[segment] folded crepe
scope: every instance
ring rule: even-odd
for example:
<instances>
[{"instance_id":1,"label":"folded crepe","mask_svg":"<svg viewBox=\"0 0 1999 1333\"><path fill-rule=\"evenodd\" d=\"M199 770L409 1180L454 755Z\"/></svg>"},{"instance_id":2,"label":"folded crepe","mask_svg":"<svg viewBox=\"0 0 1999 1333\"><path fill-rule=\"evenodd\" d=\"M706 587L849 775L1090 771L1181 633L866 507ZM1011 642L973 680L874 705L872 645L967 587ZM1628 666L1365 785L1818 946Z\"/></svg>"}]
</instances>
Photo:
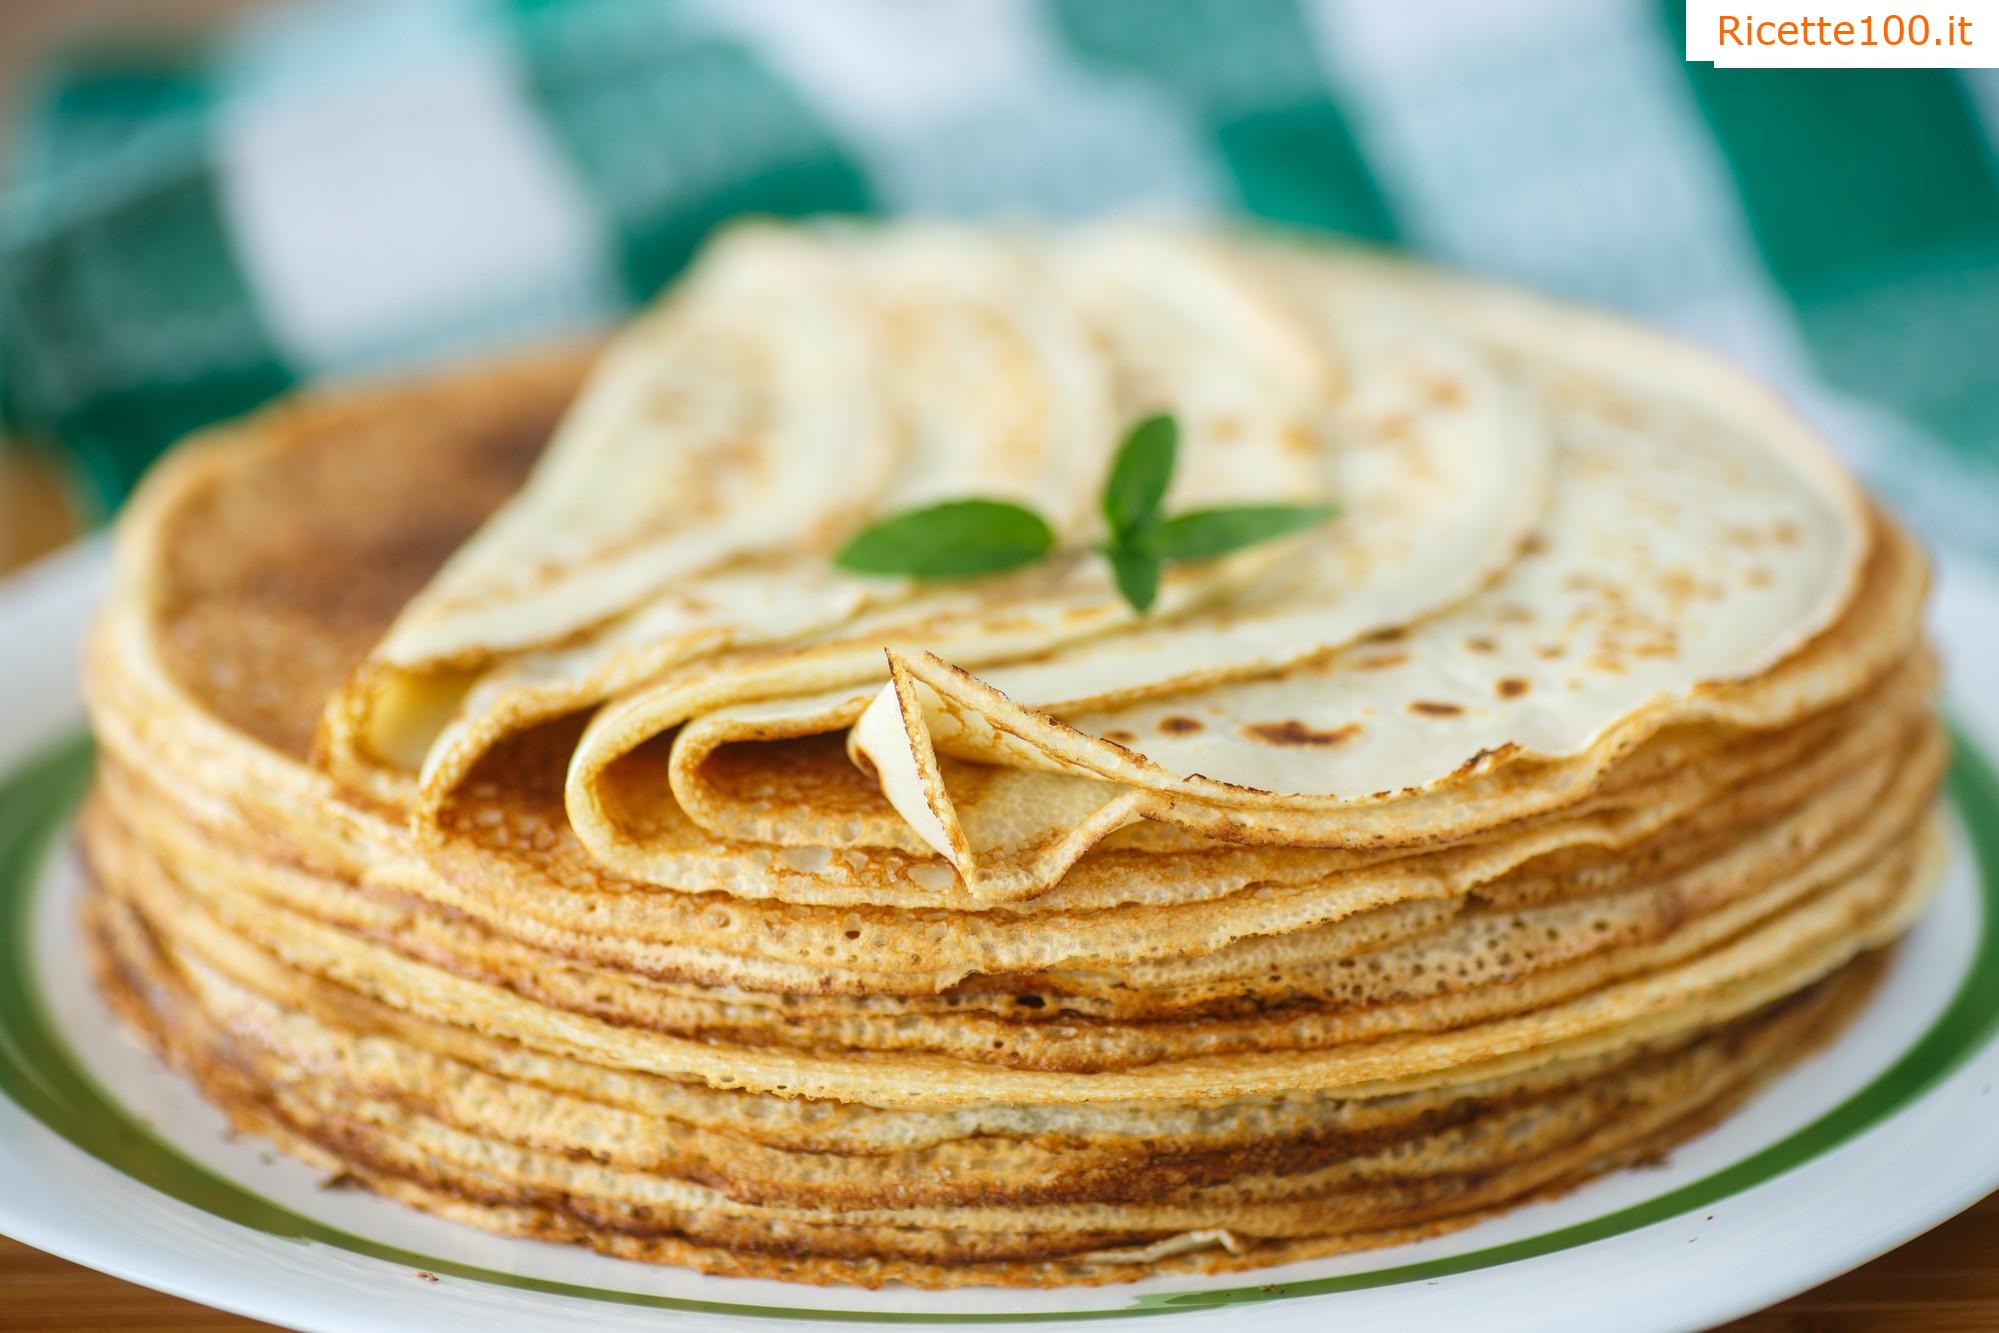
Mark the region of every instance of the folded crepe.
<instances>
[{"instance_id":1,"label":"folded crepe","mask_svg":"<svg viewBox=\"0 0 1999 1333\"><path fill-rule=\"evenodd\" d=\"M1830 625L1858 590L1871 523L1853 486L1783 408L1695 353L1620 325L1385 263L1123 227L1003 240L944 230L739 233L610 351L525 488L420 593L327 713L335 771L374 766L421 777L426 816L435 819L479 759L518 731L600 704L569 765L567 815L599 863L636 878L698 889L671 843L641 831L680 816L716 837L826 849L880 848L942 856L966 900L989 904L1045 894L1100 840L1140 819L1236 841L1379 847L1440 835L1422 816L1424 794L1462 787L1509 761L1563 761L1583 775L1649 729L1737 704L1704 687L1758 674ZM1179 414L1189 440L1175 495L1196 500L1336 498L1340 521L1289 543L1171 572L1160 610L1139 620L1085 548L1019 577L920 588L839 574L825 555L863 517L939 496L994 493L1048 509L1074 544L1090 540L1088 499L1118 421L1161 407ZM879 786L822 812L790 741L843 734L854 764ZM1772 726L1818 701L1787 697L1754 704ZM670 792L635 770L665 763Z\"/></svg>"},{"instance_id":2,"label":"folded crepe","mask_svg":"<svg viewBox=\"0 0 1999 1333\"><path fill-rule=\"evenodd\" d=\"M85 916L101 986L122 1014L247 1129L386 1195L491 1229L712 1271L824 1282L1048 1285L1266 1265L1429 1235L1657 1153L1711 1123L1844 1022L1938 877L1933 808L1946 753L1921 626L1925 561L1779 405L1703 355L1597 316L1378 258L1289 240L1112 224L1052 232L844 225L739 228L610 345L301 399L179 450L129 509L86 680L103 763L79 832L93 881ZM1221 503L1336 502L1331 524L1221 559L1172 567L1149 614L1126 605L1093 547L1112 444L1133 419L1169 410L1185 437L1168 511ZM830 557L862 524L913 505L971 494L1032 504L1060 537L1049 561L999 577L933 583L848 575Z\"/></svg>"}]
</instances>

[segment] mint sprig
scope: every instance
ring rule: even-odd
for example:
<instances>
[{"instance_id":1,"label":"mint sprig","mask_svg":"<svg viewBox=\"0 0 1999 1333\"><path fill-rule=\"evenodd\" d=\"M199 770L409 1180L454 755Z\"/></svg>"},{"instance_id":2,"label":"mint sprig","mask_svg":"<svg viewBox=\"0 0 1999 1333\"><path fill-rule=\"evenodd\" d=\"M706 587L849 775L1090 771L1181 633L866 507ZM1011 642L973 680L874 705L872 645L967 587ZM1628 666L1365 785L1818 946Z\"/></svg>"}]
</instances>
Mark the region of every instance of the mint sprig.
<instances>
[{"instance_id":1,"label":"mint sprig","mask_svg":"<svg viewBox=\"0 0 1999 1333\"><path fill-rule=\"evenodd\" d=\"M944 502L904 512L867 528L847 542L834 557L836 565L854 572L933 579L962 578L1011 570L1043 559L1054 547L1054 533L1042 516L1018 504L988 499L968 499Z\"/></svg>"},{"instance_id":2,"label":"mint sprig","mask_svg":"<svg viewBox=\"0 0 1999 1333\"><path fill-rule=\"evenodd\" d=\"M1164 562L1149 552L1106 545L1100 549L1110 562L1118 589L1129 605L1142 612L1148 610L1156 599Z\"/></svg>"},{"instance_id":3,"label":"mint sprig","mask_svg":"<svg viewBox=\"0 0 1999 1333\"><path fill-rule=\"evenodd\" d=\"M1115 457L1103 489L1100 506L1114 543L1122 544L1156 526L1177 458L1179 430L1174 416L1162 414L1143 418L1129 429Z\"/></svg>"},{"instance_id":4,"label":"mint sprig","mask_svg":"<svg viewBox=\"0 0 1999 1333\"><path fill-rule=\"evenodd\" d=\"M1336 508L1329 504L1313 505L1269 505L1205 508L1187 511L1161 522L1153 538L1164 560L1191 561L1212 558L1319 525L1334 516Z\"/></svg>"},{"instance_id":5,"label":"mint sprig","mask_svg":"<svg viewBox=\"0 0 1999 1333\"><path fill-rule=\"evenodd\" d=\"M1319 525L1335 515L1335 506L1276 504L1201 508L1166 517L1162 508L1177 459L1178 433L1176 418L1164 414L1143 418L1126 433L1106 479L1099 503L1110 535L1097 549L1110 563L1119 592L1134 609L1144 613L1154 604L1166 564L1210 559ZM869 526L836 552L833 563L852 572L931 579L965 578L1020 568L1046 557L1055 546L1052 527L1035 511L1008 501L975 498L944 502L904 512Z\"/></svg>"}]
</instances>

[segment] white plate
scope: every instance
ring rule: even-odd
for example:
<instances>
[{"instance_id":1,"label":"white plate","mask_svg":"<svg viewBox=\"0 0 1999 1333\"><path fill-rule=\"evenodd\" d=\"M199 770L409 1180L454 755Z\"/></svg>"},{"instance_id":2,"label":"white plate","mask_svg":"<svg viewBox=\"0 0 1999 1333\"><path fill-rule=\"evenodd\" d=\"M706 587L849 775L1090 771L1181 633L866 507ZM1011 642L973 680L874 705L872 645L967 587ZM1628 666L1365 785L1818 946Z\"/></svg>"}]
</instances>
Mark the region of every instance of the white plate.
<instances>
[{"instance_id":1,"label":"white plate","mask_svg":"<svg viewBox=\"0 0 1999 1333\"><path fill-rule=\"evenodd\" d=\"M1127 1287L1037 1292L823 1289L646 1268L568 1248L492 1237L353 1191L326 1191L312 1170L224 1132L220 1117L118 1029L88 986L71 910L78 879L60 831L87 768L76 689L77 640L104 576L102 550L85 546L0 587L0 978L0 1232L131 1281L282 1324L317 1330L505 1330L577 1326L752 1333L813 1322L939 1324L1091 1321L1124 1330L1365 1328L1694 1328L1731 1318L1803 1290L1906 1241L1999 1187L1999 785L1977 752L1999 745L1999 584L1974 568L1947 568L1935 620L1958 689L1951 704L1962 742L1951 788L1958 810L1952 873L1939 902L1897 954L1881 993L1847 1034L1659 1167L1623 1173L1433 1242L1228 1278L1154 1279Z\"/></svg>"}]
</instances>

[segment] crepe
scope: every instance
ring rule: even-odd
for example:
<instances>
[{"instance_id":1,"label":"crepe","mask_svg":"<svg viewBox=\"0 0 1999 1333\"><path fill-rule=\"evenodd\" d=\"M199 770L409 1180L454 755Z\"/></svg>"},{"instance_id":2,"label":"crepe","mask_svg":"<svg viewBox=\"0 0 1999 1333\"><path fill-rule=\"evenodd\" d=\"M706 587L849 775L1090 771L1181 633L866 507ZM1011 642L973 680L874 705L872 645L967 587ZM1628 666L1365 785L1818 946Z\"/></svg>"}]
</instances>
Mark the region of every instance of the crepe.
<instances>
[{"instance_id":1,"label":"crepe","mask_svg":"<svg viewBox=\"0 0 1999 1333\"><path fill-rule=\"evenodd\" d=\"M1704 357L1589 314L1344 251L1121 224L1050 233L848 225L734 234L612 344L306 397L183 446L145 486L120 527L116 584L91 642L85 685L103 762L78 831L92 883L85 916L100 983L118 1011L237 1121L353 1184L484 1227L714 1272L825 1282L1048 1285L1266 1265L1431 1235L1655 1155L1714 1121L1846 1020L1938 878L1936 664L1922 638L1925 560L1780 408ZM1095 488L1125 422L1160 407L1180 416L1189 446L1168 510L1222 500L1338 501L1327 528L1176 572L1151 616L1123 604L1097 556ZM829 552L867 517L969 491L1033 503L1066 543L1045 566L964 584L865 579L834 570Z\"/></svg>"}]
</instances>

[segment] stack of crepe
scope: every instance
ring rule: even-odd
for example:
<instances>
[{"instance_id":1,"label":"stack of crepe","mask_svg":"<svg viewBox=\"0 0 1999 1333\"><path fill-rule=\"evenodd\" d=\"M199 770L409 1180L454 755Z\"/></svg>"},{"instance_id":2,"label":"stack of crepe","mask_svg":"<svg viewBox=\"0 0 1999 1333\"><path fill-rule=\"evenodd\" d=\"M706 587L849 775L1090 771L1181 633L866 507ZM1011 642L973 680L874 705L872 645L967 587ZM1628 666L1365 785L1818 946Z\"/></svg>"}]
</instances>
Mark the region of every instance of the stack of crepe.
<instances>
[{"instance_id":1,"label":"stack of crepe","mask_svg":"<svg viewBox=\"0 0 1999 1333\"><path fill-rule=\"evenodd\" d=\"M910 224L732 230L664 300L606 346L295 400L180 449L129 511L87 676L101 771L81 826L97 974L116 1008L237 1121L347 1181L481 1227L720 1273L870 1284L1087 1283L1271 1264L1430 1235L1658 1154L1719 1118L1839 1026L1937 877L1932 808L1944 755L1923 634L1924 559L1783 407L1704 354L1613 320L1413 266L1282 239L1119 225L1019 234ZM1333 500L1340 516L1311 532L1170 570L1149 614L1125 605L1099 555L1098 489L1122 429L1166 409L1183 439L1168 506ZM871 518L973 494L1032 504L1062 536L1054 558L1003 576L929 583L846 574L828 556Z\"/></svg>"}]
</instances>

